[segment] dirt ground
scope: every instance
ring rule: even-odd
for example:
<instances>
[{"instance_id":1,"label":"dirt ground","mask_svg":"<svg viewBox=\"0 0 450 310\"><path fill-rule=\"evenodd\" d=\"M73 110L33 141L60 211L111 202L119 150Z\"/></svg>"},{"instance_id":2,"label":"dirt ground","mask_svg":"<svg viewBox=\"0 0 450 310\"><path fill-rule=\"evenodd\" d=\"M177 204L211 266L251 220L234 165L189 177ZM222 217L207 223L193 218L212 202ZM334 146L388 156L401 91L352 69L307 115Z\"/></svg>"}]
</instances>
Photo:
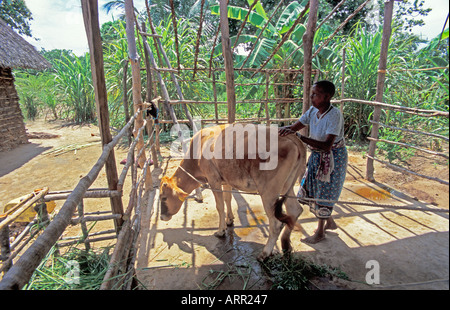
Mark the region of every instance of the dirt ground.
<instances>
[{"instance_id":1,"label":"dirt ground","mask_svg":"<svg viewBox=\"0 0 450 310\"><path fill-rule=\"evenodd\" d=\"M399 210L340 203L335 208L334 217L339 229L327 232L326 240L314 245L304 244L299 240L312 234L318 222L306 207L298 222L301 228L293 232L291 239L295 255L300 255L316 263L338 268L349 277L350 281L332 277L311 279L311 288L322 289L449 289L449 213L411 210ZM136 264L137 277L143 286L152 289L270 289L272 284L270 278L256 259L267 239L268 233L268 222L258 196L233 193L234 226L228 228L226 238L216 238L213 234L219 223L211 190L204 189L204 203L200 203L188 198L179 213L169 222L160 222L157 202L142 210L142 220ZM100 138L98 134L98 128L92 125L66 125L60 121L48 122L39 120L25 124L29 134L34 134L29 144L23 145L11 151L0 153L0 205L42 187L48 186L53 191L73 189L81 178L86 175L101 154ZM393 171L375 162L375 184L364 180L366 159L356 152L350 151L348 172L341 200L385 204L406 207L449 209L449 190L446 185ZM418 156L409 161L412 167L421 167L421 173L449 180L448 162L437 158L430 161ZM167 160L168 150L162 146L163 161L160 168L154 170L155 189L162 174L171 175L179 163L178 159ZM110 210L109 199L85 199L86 211ZM106 176L103 170L91 188L106 188ZM126 150L118 148L115 154L119 172L122 166L118 163L125 158ZM379 268L379 284L366 284L376 270L375 262ZM103 230L113 228L113 223L101 222L93 230ZM79 234L79 227L69 227L63 236ZM125 182L124 207L128 204L129 183ZM99 242L99 246L109 246L112 242ZM58 200L56 211L63 203ZM148 201L153 200L156 190Z\"/></svg>"}]
</instances>

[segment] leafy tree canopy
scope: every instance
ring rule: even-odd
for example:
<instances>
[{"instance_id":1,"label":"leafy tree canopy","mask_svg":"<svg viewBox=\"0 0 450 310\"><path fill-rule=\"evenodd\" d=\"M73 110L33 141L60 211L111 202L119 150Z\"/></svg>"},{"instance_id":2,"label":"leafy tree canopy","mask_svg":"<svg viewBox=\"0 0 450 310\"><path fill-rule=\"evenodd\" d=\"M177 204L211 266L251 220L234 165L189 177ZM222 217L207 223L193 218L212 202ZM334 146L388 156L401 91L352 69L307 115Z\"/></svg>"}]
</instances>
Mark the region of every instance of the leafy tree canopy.
<instances>
[{"instance_id":1,"label":"leafy tree canopy","mask_svg":"<svg viewBox=\"0 0 450 310\"><path fill-rule=\"evenodd\" d=\"M14 29L18 31L19 34L24 35L31 37L32 36L29 21L33 20L32 15L30 11L25 4L24 0L0 0L0 17L9 25Z\"/></svg>"}]
</instances>

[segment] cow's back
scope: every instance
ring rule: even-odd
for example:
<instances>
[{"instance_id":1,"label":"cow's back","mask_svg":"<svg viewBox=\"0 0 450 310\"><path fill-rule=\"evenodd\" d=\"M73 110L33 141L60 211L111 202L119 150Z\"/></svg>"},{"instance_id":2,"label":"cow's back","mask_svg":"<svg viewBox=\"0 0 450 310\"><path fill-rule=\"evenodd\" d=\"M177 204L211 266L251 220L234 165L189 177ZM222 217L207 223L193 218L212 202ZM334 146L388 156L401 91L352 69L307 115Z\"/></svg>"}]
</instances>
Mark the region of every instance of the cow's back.
<instances>
[{"instance_id":1,"label":"cow's back","mask_svg":"<svg viewBox=\"0 0 450 310\"><path fill-rule=\"evenodd\" d=\"M203 129L198 135L197 139L201 138L201 156L198 160L198 166L208 180L215 180L224 184L228 184L239 190L253 191L270 186L275 182L284 183L289 175L301 173L302 169L299 170L299 166L306 165L306 150L302 142L294 135L283 137L278 136L278 128L273 126L246 124L229 124Z\"/></svg>"}]
</instances>

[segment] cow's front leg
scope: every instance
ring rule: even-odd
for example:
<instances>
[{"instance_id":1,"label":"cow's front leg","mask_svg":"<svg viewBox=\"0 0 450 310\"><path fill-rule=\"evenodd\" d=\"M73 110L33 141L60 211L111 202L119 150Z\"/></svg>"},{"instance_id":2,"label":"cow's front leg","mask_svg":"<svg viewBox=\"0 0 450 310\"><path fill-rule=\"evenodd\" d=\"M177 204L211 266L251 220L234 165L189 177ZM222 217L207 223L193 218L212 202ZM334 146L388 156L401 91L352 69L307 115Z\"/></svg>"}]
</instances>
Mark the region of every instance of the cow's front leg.
<instances>
[{"instance_id":1,"label":"cow's front leg","mask_svg":"<svg viewBox=\"0 0 450 310\"><path fill-rule=\"evenodd\" d=\"M228 226L232 226L234 221L234 216L233 214L231 205L232 195L231 190L232 192L232 187L228 185L223 185L223 191L224 189L223 195L226 206L227 206L226 223Z\"/></svg>"},{"instance_id":2,"label":"cow's front leg","mask_svg":"<svg viewBox=\"0 0 450 310\"><path fill-rule=\"evenodd\" d=\"M213 234L217 237L224 237L227 226L226 224L224 206L224 201L223 194L221 190L220 191L221 187L219 187L219 190L213 190L214 196L215 198L216 206L219 216L219 226L218 230Z\"/></svg>"}]
</instances>

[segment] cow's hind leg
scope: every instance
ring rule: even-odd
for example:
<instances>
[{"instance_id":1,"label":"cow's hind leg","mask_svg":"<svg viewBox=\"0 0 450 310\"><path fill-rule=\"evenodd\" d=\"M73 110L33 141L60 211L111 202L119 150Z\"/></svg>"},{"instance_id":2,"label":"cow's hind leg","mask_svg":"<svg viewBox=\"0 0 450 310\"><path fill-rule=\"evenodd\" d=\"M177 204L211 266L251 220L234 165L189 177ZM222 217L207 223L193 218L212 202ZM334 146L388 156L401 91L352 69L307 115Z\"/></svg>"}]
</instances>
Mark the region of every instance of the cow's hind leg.
<instances>
[{"instance_id":1,"label":"cow's hind leg","mask_svg":"<svg viewBox=\"0 0 450 310\"><path fill-rule=\"evenodd\" d=\"M283 223L276 218L274 213L275 209L274 207L278 197L272 194L268 195L261 195L262 200L265 211L268 217L269 225L269 235L268 240L261 253L258 258L259 260L263 260L271 255L273 251L280 233L283 226Z\"/></svg>"},{"instance_id":2,"label":"cow's hind leg","mask_svg":"<svg viewBox=\"0 0 450 310\"><path fill-rule=\"evenodd\" d=\"M226 223L228 226L232 226L234 221L234 216L233 214L231 205L232 195L231 190L232 192L232 187L228 185L223 185L223 191L224 189L223 196L227 209L226 219Z\"/></svg>"},{"instance_id":3,"label":"cow's hind leg","mask_svg":"<svg viewBox=\"0 0 450 310\"><path fill-rule=\"evenodd\" d=\"M296 198L287 198L285 202L287 216L290 217L289 221L290 225L286 225L283 232L281 236L281 245L284 252L291 252L292 248L290 240L291 233L299 216L300 216L303 211L303 209L299 203ZM294 197L296 196L292 187L287 193L287 196Z\"/></svg>"}]
</instances>

